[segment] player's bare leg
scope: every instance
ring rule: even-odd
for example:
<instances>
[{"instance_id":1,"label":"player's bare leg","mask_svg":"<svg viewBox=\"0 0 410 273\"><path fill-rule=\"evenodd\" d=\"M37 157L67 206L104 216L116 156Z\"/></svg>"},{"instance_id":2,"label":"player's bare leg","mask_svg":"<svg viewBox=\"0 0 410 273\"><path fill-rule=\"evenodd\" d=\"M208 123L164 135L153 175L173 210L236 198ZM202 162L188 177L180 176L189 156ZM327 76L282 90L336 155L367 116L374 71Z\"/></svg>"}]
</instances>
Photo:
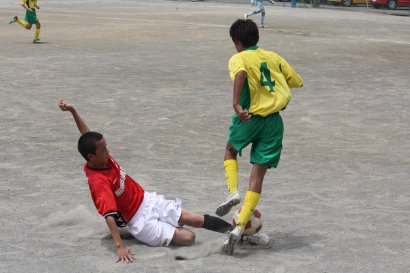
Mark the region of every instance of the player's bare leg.
<instances>
[{"instance_id":1,"label":"player's bare leg","mask_svg":"<svg viewBox=\"0 0 410 273\"><path fill-rule=\"evenodd\" d=\"M194 244L195 240L195 234L191 231L187 229L178 227L179 228L176 228L174 235L171 241L172 245L173 244L184 246L188 246Z\"/></svg>"},{"instance_id":2,"label":"player's bare leg","mask_svg":"<svg viewBox=\"0 0 410 273\"><path fill-rule=\"evenodd\" d=\"M254 162L250 177L249 182L249 191L255 192L260 194L262 191L262 186L264 178L268 169L268 165L262 165L255 163Z\"/></svg>"},{"instance_id":3,"label":"player's bare leg","mask_svg":"<svg viewBox=\"0 0 410 273\"><path fill-rule=\"evenodd\" d=\"M191 227L200 228L203 226L204 222L204 216L199 214L197 214L183 208L182 207L181 215L179 221L179 223L183 224Z\"/></svg>"}]
</instances>

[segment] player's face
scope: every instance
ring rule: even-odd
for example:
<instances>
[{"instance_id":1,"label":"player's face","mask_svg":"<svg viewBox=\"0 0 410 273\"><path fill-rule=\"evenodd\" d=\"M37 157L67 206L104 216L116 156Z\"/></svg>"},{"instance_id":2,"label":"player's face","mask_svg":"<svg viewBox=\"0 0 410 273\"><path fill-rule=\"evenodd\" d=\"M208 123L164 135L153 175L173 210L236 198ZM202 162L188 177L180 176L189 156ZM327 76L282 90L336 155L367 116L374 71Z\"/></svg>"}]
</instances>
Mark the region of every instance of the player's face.
<instances>
[{"instance_id":1,"label":"player's face","mask_svg":"<svg viewBox=\"0 0 410 273\"><path fill-rule=\"evenodd\" d=\"M89 155L90 161L90 165L97 167L105 167L108 160L109 150L108 150L106 142L104 138L102 138L102 139L96 142L96 150L95 155Z\"/></svg>"}]
</instances>

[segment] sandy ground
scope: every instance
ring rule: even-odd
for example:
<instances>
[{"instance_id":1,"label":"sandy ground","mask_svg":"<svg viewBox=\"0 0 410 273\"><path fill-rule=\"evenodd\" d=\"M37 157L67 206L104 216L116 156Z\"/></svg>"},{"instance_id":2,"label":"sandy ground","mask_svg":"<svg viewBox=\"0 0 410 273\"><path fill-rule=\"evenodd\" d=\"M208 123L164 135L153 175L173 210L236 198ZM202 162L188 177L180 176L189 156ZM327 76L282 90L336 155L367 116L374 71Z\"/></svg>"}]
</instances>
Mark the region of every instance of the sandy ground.
<instances>
[{"instance_id":1,"label":"sandy ground","mask_svg":"<svg viewBox=\"0 0 410 273\"><path fill-rule=\"evenodd\" d=\"M40 1L38 15L42 24L41 38L47 43L40 45L31 44L35 30L25 31L17 24L7 25L14 15L25 16L17 0L3 0L0 15L0 136L1 140L0 159L0 272L212 272L343 272L410 272L409 166L410 74L410 18L334 9L292 9L266 5L266 29L260 29L260 47L278 52L298 71L305 81L304 88L293 90L293 100L282 114L286 130L282 158L278 168L268 171L259 208L265 219L263 230L272 240L270 247L240 246L232 257L218 253L224 235L196 229L197 241L193 247L147 247L123 232L125 244L136 253L134 264L115 264L116 251L104 221L95 211L82 168L83 160L75 149L79 134L70 115L59 110L56 103L62 99L74 104L91 129L104 134L112 154L128 174L134 178L148 191L156 191L169 198L180 197L187 209L200 213L214 213L215 207L227 196L222 164L227 131L232 113L232 83L228 75L227 62L235 50L228 33L231 23L251 9L248 3L107 0ZM245 149L240 164L240 191L245 194L250 167L249 149ZM186 256L188 260L176 261L176 255ZM259 24L260 16L252 16L254 20Z\"/></svg>"}]
</instances>

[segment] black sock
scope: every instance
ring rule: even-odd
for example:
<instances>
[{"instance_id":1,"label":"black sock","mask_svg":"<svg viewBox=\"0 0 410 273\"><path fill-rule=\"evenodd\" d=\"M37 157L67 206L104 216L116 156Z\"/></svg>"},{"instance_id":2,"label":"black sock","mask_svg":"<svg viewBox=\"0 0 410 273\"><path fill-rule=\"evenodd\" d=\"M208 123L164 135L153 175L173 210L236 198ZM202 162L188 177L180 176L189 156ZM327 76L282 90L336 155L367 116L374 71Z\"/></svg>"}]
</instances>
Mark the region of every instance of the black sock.
<instances>
[{"instance_id":1,"label":"black sock","mask_svg":"<svg viewBox=\"0 0 410 273\"><path fill-rule=\"evenodd\" d=\"M205 218L204 223L202 227L203 228L217 232L224 233L228 231L232 231L234 228L235 227L231 224L220 218L219 218L205 214L204 217Z\"/></svg>"}]
</instances>

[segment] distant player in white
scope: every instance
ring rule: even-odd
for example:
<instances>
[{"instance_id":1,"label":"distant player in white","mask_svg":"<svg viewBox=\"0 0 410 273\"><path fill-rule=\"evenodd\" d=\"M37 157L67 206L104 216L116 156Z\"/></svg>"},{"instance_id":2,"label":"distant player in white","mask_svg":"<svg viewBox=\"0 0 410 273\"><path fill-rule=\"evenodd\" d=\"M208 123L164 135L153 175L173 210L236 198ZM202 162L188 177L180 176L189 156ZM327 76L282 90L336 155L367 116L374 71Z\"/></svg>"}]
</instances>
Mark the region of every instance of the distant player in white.
<instances>
[{"instance_id":1,"label":"distant player in white","mask_svg":"<svg viewBox=\"0 0 410 273\"><path fill-rule=\"evenodd\" d=\"M246 19L250 16L256 14L261 13L261 22L260 27L262 28L266 27L264 25L265 13L266 15L263 3L263 0L251 0L251 6L255 6L256 4L256 8L254 11L247 13L244 14L244 19ZM272 4L274 4L274 1L272 0L267 0Z\"/></svg>"}]
</instances>

